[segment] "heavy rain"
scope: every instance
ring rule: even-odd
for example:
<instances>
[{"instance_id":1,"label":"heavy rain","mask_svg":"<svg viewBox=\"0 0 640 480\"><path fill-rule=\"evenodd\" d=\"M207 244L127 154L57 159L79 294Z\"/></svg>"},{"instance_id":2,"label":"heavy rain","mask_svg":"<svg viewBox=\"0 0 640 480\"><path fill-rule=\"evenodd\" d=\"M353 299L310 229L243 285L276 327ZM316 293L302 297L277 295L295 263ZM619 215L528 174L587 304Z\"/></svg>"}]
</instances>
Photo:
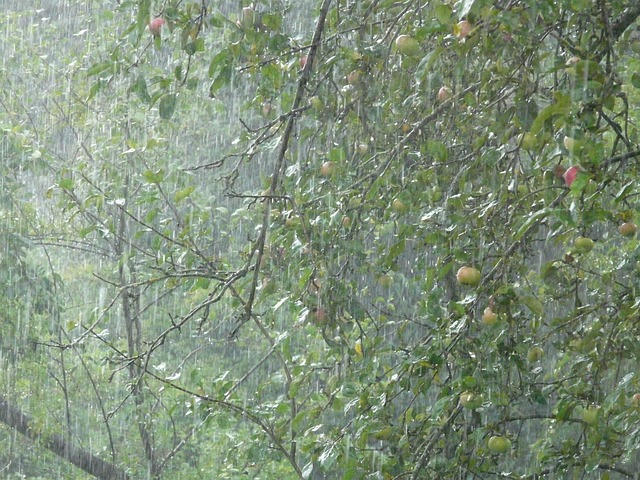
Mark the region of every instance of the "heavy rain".
<instances>
[{"instance_id":1,"label":"heavy rain","mask_svg":"<svg viewBox=\"0 0 640 480\"><path fill-rule=\"evenodd\" d=\"M640 99L640 5L633 1L339 0L198 0L1 0L0 168L0 442L1 479L491 479L637 479L640 468L640 252L636 224L640 217L637 104Z\"/></svg>"}]
</instances>

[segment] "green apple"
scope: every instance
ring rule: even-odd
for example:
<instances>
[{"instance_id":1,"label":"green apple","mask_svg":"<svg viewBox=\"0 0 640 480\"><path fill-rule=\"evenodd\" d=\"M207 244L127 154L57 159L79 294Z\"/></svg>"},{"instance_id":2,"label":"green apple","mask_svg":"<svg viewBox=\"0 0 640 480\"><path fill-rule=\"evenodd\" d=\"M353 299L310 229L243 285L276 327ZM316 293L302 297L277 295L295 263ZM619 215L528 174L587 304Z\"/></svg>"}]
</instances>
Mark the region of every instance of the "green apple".
<instances>
[{"instance_id":1,"label":"green apple","mask_svg":"<svg viewBox=\"0 0 640 480\"><path fill-rule=\"evenodd\" d=\"M417 41L412 37L408 35L401 35L396 38L395 44L398 51L403 54L412 56L418 54L420 51L420 47Z\"/></svg>"},{"instance_id":2,"label":"green apple","mask_svg":"<svg viewBox=\"0 0 640 480\"><path fill-rule=\"evenodd\" d=\"M539 361L543 358L544 354L544 350L539 346L534 346L528 351L527 355L527 359L530 363L534 363Z\"/></svg>"},{"instance_id":3,"label":"green apple","mask_svg":"<svg viewBox=\"0 0 640 480\"><path fill-rule=\"evenodd\" d=\"M532 150L536 147L537 143L537 138L534 134L530 132L525 132L527 133L522 134L518 137L518 141L522 148L528 150Z\"/></svg>"},{"instance_id":4,"label":"green apple","mask_svg":"<svg viewBox=\"0 0 640 480\"><path fill-rule=\"evenodd\" d=\"M493 436L488 439L488 448L490 452L498 454L507 453L511 448L511 442L507 437L496 435Z\"/></svg>"},{"instance_id":5,"label":"green apple","mask_svg":"<svg viewBox=\"0 0 640 480\"><path fill-rule=\"evenodd\" d=\"M461 406L466 409L474 410L478 408L482 405L482 397L474 392L465 391L460 395L459 400Z\"/></svg>"},{"instance_id":6,"label":"green apple","mask_svg":"<svg viewBox=\"0 0 640 480\"><path fill-rule=\"evenodd\" d=\"M633 406L636 408L640 408L640 393L635 393L632 397L631 401Z\"/></svg>"},{"instance_id":7,"label":"green apple","mask_svg":"<svg viewBox=\"0 0 640 480\"><path fill-rule=\"evenodd\" d=\"M582 413L583 420L587 425L592 426L597 424L600 407L596 405L591 405L584 409Z\"/></svg>"},{"instance_id":8,"label":"green apple","mask_svg":"<svg viewBox=\"0 0 640 480\"><path fill-rule=\"evenodd\" d=\"M463 285L472 286L474 287L479 285L481 280L481 274L479 270L473 267L464 266L457 271L456 278L459 284Z\"/></svg>"},{"instance_id":9,"label":"green apple","mask_svg":"<svg viewBox=\"0 0 640 480\"><path fill-rule=\"evenodd\" d=\"M593 248L595 244L593 240L587 237L580 236L575 239L574 244L574 252L584 254L589 253Z\"/></svg>"},{"instance_id":10,"label":"green apple","mask_svg":"<svg viewBox=\"0 0 640 480\"><path fill-rule=\"evenodd\" d=\"M635 223L631 222L626 222L621 225L620 225L618 229L620 234L625 237L630 237L635 235L637 231L637 226Z\"/></svg>"},{"instance_id":11,"label":"green apple","mask_svg":"<svg viewBox=\"0 0 640 480\"><path fill-rule=\"evenodd\" d=\"M392 202L391 207L394 212L400 214L405 213L408 209L407 205L401 200L399 198L395 198Z\"/></svg>"},{"instance_id":12,"label":"green apple","mask_svg":"<svg viewBox=\"0 0 640 480\"><path fill-rule=\"evenodd\" d=\"M315 96L314 96L309 99L309 102L311 106L314 110L321 110L323 106L323 102L322 101L319 97Z\"/></svg>"},{"instance_id":13,"label":"green apple","mask_svg":"<svg viewBox=\"0 0 640 480\"><path fill-rule=\"evenodd\" d=\"M576 146L576 142L574 138L567 136L565 136L563 140L563 145L564 145L568 152L573 153L574 150Z\"/></svg>"}]
</instances>

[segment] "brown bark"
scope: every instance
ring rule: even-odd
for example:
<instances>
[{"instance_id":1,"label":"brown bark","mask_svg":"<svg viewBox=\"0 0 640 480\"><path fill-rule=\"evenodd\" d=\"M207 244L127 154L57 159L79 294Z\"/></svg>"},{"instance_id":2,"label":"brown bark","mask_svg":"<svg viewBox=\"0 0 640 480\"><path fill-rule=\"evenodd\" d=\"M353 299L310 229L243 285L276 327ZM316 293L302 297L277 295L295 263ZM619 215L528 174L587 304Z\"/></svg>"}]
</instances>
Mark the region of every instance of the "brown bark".
<instances>
[{"instance_id":1,"label":"brown bark","mask_svg":"<svg viewBox=\"0 0 640 480\"><path fill-rule=\"evenodd\" d=\"M44 447L96 478L107 480L128 480L129 478L125 471L110 463L94 455L67 442L63 436L54 434L44 437L30 427L31 419L19 409L12 405L4 398L0 396L0 421L21 433L31 440L35 441Z\"/></svg>"}]
</instances>

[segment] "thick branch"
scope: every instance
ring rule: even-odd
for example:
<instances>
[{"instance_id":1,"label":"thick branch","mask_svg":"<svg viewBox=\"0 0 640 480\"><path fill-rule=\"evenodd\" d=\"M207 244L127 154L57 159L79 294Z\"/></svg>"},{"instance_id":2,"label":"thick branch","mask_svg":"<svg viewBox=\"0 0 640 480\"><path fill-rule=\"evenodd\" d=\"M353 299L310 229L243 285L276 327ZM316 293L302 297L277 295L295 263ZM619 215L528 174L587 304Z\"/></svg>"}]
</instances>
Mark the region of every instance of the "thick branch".
<instances>
[{"instance_id":1,"label":"thick branch","mask_svg":"<svg viewBox=\"0 0 640 480\"><path fill-rule=\"evenodd\" d=\"M21 433L31 440L35 441L62 458L96 478L107 480L128 480L129 478L126 472L96 456L67 442L63 436L54 434L44 437L30 427L31 419L15 407L9 404L6 399L0 396L0 421Z\"/></svg>"}]
</instances>

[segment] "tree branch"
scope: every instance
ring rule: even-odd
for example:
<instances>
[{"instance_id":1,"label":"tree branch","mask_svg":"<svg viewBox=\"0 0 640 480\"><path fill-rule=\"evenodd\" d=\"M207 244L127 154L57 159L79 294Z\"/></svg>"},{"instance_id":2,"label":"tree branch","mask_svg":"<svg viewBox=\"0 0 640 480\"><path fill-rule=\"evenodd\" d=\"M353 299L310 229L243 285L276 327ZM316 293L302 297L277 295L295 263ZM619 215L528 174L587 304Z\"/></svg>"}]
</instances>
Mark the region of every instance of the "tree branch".
<instances>
[{"instance_id":1,"label":"tree branch","mask_svg":"<svg viewBox=\"0 0 640 480\"><path fill-rule=\"evenodd\" d=\"M110 463L94 455L67 442L63 436L54 434L45 437L30 427L31 419L17 408L13 406L4 398L0 396L0 422L21 433L31 440L35 441L60 457L66 460L87 473L97 478L107 480L126 480L130 479L125 471Z\"/></svg>"}]
</instances>

